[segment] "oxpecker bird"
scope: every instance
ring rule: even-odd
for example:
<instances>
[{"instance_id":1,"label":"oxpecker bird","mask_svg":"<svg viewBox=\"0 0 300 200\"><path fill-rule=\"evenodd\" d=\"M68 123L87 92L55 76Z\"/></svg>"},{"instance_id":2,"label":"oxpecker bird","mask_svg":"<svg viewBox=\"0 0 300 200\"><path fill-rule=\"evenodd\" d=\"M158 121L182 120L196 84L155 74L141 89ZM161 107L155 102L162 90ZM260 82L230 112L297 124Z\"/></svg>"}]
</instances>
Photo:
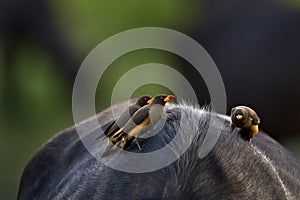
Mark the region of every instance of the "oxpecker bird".
<instances>
[{"instance_id":1,"label":"oxpecker bird","mask_svg":"<svg viewBox=\"0 0 300 200\"><path fill-rule=\"evenodd\" d=\"M135 112L142 107L146 105L151 103L151 99L153 99L149 96L145 95L146 96L142 96L137 99L136 103L130 106L121 114L117 120L111 122L109 126L104 130L104 136L105 134L108 138L109 137L120 129L120 127L123 127L128 121ZM100 136L95 139L96 140L102 137L103 135L101 134Z\"/></svg>"},{"instance_id":2,"label":"oxpecker bird","mask_svg":"<svg viewBox=\"0 0 300 200\"><path fill-rule=\"evenodd\" d=\"M147 131L155 125L160 119L164 113L164 107L166 103L170 100L174 98L174 96L172 95L166 95L162 94L156 96L152 99L150 104L143 107L138 110L130 119L126 124L111 136L111 141L118 146L123 142L124 142L122 149L125 149L143 133ZM103 155L111 148L108 146L102 155L103 158Z\"/></svg>"},{"instance_id":3,"label":"oxpecker bird","mask_svg":"<svg viewBox=\"0 0 300 200\"><path fill-rule=\"evenodd\" d=\"M238 106L231 109L231 121L230 126L233 128L240 128L239 135L245 140L250 141L251 138L258 133L259 129L258 130L258 126L260 123L260 119L254 110L248 107L244 106Z\"/></svg>"}]
</instances>

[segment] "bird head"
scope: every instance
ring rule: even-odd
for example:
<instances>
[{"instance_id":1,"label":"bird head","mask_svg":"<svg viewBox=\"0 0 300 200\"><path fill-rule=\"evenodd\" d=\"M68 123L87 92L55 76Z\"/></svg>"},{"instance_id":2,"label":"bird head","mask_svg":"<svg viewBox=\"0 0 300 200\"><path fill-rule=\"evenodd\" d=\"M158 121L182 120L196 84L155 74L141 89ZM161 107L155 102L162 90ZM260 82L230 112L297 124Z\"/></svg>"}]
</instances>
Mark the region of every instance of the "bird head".
<instances>
[{"instance_id":1,"label":"bird head","mask_svg":"<svg viewBox=\"0 0 300 200\"><path fill-rule=\"evenodd\" d=\"M151 103L151 99L153 99L149 96L146 95L144 96L139 97L136 104L141 107L142 107L146 105Z\"/></svg>"},{"instance_id":2,"label":"bird head","mask_svg":"<svg viewBox=\"0 0 300 200\"><path fill-rule=\"evenodd\" d=\"M242 125L247 122L246 121L248 118L248 114L247 110L241 107L236 107L232 109L231 114L231 118L232 122L238 126L242 126Z\"/></svg>"},{"instance_id":3,"label":"bird head","mask_svg":"<svg viewBox=\"0 0 300 200\"><path fill-rule=\"evenodd\" d=\"M175 96L173 95L169 95L161 94L156 96L152 99L152 100L151 104L158 104L165 105L166 102L170 101L170 100L175 98Z\"/></svg>"}]
</instances>

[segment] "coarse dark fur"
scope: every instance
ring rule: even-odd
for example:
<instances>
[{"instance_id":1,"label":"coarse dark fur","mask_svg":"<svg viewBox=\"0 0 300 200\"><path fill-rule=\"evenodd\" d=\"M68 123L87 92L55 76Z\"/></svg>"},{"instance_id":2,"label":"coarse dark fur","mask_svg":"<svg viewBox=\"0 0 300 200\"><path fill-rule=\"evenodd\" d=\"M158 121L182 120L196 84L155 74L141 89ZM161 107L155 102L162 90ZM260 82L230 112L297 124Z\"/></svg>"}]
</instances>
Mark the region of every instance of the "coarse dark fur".
<instances>
[{"instance_id":1,"label":"coarse dark fur","mask_svg":"<svg viewBox=\"0 0 300 200\"><path fill-rule=\"evenodd\" d=\"M149 173L129 173L116 170L106 166L91 155L80 140L74 127L66 130L56 136L44 145L27 164L21 180L18 197L19 200L48 199L175 199L300 199L300 166L290 153L274 140L261 131L250 143L243 140L238 136L237 132L230 129L229 121L226 117L215 114L208 110L202 110L186 105L167 104L165 116L166 122L161 131L153 137L141 140L142 150L138 150L137 146L133 143L131 151L142 153L149 152L160 148L170 142L180 126L184 132L178 145L178 149L174 148L174 154L178 154L177 150L182 146L191 142L190 146L179 159L164 168ZM220 137L211 151L203 158L198 157L210 124L213 131L221 130ZM102 126L112 120L111 110L108 109L96 116ZM166 155L159 155L155 161L151 160L147 163L140 163L146 165L152 162L163 162ZM88 127L91 119L82 122L80 126ZM114 107L120 109L124 108L124 104L118 104ZM107 145L106 141L99 141L99 145ZM88 135L96 132L92 130Z\"/></svg>"}]
</instances>

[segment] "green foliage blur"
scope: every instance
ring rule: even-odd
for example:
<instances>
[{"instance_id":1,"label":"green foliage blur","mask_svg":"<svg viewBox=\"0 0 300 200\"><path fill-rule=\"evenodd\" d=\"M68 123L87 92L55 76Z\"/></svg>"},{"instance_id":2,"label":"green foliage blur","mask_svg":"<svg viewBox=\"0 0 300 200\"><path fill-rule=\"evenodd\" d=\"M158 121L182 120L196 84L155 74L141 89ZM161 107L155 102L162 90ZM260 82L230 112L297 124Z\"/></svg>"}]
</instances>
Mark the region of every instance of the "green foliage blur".
<instances>
[{"instance_id":1,"label":"green foliage blur","mask_svg":"<svg viewBox=\"0 0 300 200\"><path fill-rule=\"evenodd\" d=\"M18 187L22 172L26 164L38 148L57 133L66 128L74 125L71 106L72 100L72 83L62 71L62 64L55 59L44 46L38 45L30 40L20 41L14 51L13 67L8 74L4 65L2 40L0 44L0 151L1 162L0 169L1 176L0 183L0 199L16 199ZM81 61L94 47L107 38L122 31L138 27L153 26L181 29L190 23L189 18L196 12L195 4L187 4L183 1L175 3L171 1L148 1L143 2L137 1L98 1L94 0L90 1L69 0L63 1L46 1L57 26L65 41ZM134 52L120 58L107 70L103 86L99 86L96 97L96 108L98 112L110 105L110 93L113 87L113 83L125 72L137 65L150 62L171 63L172 55L164 55L151 49L140 52ZM146 93L152 95L169 91L165 88L158 85L146 85L139 89L132 95L137 96Z\"/></svg>"}]
</instances>

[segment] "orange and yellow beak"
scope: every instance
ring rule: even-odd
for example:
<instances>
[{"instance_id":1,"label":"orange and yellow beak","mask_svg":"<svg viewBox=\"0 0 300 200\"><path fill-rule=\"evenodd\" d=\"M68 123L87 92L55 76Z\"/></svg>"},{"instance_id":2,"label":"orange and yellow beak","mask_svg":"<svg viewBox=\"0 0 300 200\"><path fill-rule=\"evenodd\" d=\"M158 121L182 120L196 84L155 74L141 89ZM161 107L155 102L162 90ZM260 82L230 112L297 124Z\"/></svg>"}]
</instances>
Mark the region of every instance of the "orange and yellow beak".
<instances>
[{"instance_id":1,"label":"orange and yellow beak","mask_svg":"<svg viewBox=\"0 0 300 200\"><path fill-rule=\"evenodd\" d=\"M153 100L153 98L152 98L148 100L147 103L147 104L151 104Z\"/></svg>"},{"instance_id":2,"label":"orange and yellow beak","mask_svg":"<svg viewBox=\"0 0 300 200\"><path fill-rule=\"evenodd\" d=\"M236 119L239 120L243 119L243 116L241 115L236 115Z\"/></svg>"},{"instance_id":3,"label":"orange and yellow beak","mask_svg":"<svg viewBox=\"0 0 300 200\"><path fill-rule=\"evenodd\" d=\"M166 102L170 100L175 98L175 96L173 95L169 95L163 100Z\"/></svg>"}]
</instances>

